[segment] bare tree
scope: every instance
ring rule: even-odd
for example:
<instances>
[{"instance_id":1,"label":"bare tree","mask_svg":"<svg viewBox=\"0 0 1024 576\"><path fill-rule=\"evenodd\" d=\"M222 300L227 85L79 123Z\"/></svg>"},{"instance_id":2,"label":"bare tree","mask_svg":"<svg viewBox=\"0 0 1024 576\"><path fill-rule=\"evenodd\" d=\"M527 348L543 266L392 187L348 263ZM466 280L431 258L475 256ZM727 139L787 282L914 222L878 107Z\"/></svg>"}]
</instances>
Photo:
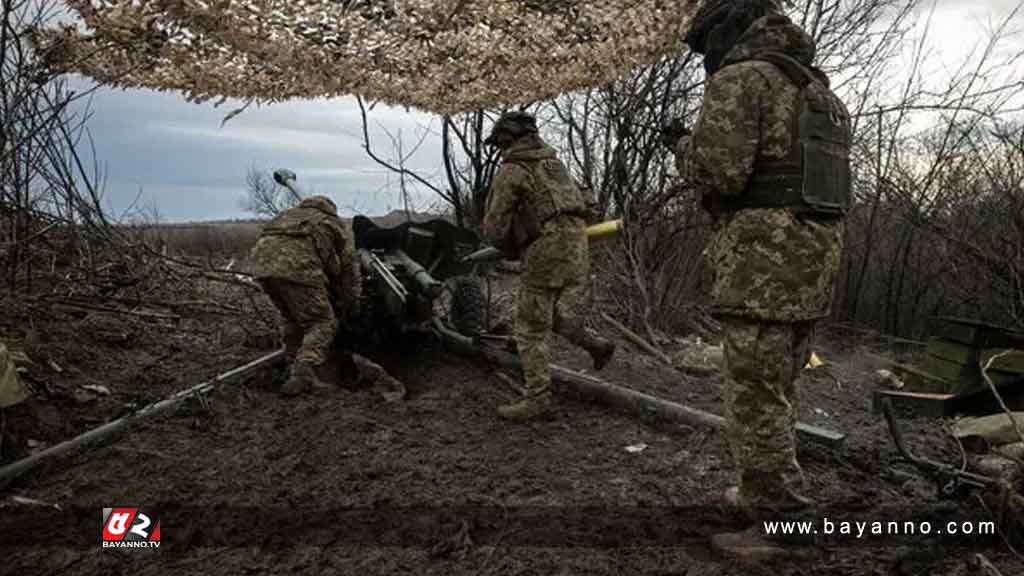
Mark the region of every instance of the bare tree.
<instances>
[{"instance_id":1,"label":"bare tree","mask_svg":"<svg viewBox=\"0 0 1024 576\"><path fill-rule=\"evenodd\" d=\"M273 178L265 171L252 166L246 172L246 190L245 195L241 200L241 205L243 209L259 217L272 218L282 211L298 204L302 199L288 188L277 185Z\"/></svg>"},{"instance_id":2,"label":"bare tree","mask_svg":"<svg viewBox=\"0 0 1024 576\"><path fill-rule=\"evenodd\" d=\"M482 221L488 190L499 160L497 151L489 148L483 144L495 114L479 111L452 116L440 116L441 127L440 174L422 174L406 167L408 159L420 149L430 136L436 136L429 127L422 128L414 146L406 151L396 135L387 133L393 149L398 150L397 158L389 159L380 154L373 144L369 128L370 123L367 105L359 98L362 124L362 139L363 147L369 157L387 170L399 176L401 185L408 192L407 187L411 184L435 195L451 208L454 219L459 226L478 227Z\"/></svg>"},{"instance_id":3,"label":"bare tree","mask_svg":"<svg viewBox=\"0 0 1024 576\"><path fill-rule=\"evenodd\" d=\"M102 207L104 175L96 161L86 124L91 114L87 99L94 88L72 89L64 78L47 73L31 41L34 31L56 19L60 6L58 2L46 0L0 0L0 174L4 175L0 183L0 267L8 287L17 287L22 279L30 288L36 265L47 258L53 262L78 256L88 258L89 247L77 241L81 233L109 240L117 235ZM59 228L70 242L59 250L48 244L46 233Z\"/></svg>"}]
</instances>

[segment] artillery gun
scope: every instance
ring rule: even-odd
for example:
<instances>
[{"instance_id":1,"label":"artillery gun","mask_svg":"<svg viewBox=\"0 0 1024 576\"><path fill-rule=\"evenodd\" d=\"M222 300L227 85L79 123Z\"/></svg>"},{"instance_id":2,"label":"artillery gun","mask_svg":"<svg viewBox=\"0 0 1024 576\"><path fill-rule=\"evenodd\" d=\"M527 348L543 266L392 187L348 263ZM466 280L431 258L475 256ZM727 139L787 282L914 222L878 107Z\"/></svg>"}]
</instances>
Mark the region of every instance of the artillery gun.
<instances>
[{"instance_id":1,"label":"artillery gun","mask_svg":"<svg viewBox=\"0 0 1024 576\"><path fill-rule=\"evenodd\" d=\"M469 337L476 337L483 328L483 295L475 264L465 260L466 256L479 249L482 243L476 233L441 219L418 223L407 222L392 228L379 227L366 216L356 215L352 220L360 293L358 318L353 327L360 335L382 343L409 342L408 337L430 332L435 316L435 303L447 291L450 297L446 321L458 332ZM296 184L296 175L288 170L274 171L274 180L298 197L303 196Z\"/></svg>"}]
</instances>

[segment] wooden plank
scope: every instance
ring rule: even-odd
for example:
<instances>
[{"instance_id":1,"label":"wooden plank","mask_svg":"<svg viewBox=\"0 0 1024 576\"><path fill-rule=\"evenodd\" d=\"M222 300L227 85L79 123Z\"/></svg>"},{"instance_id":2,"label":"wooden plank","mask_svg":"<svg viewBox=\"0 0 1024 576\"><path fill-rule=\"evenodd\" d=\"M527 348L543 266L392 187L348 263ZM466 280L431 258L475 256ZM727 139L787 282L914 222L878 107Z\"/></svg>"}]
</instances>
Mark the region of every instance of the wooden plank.
<instances>
[{"instance_id":1,"label":"wooden plank","mask_svg":"<svg viewBox=\"0 0 1024 576\"><path fill-rule=\"evenodd\" d=\"M929 341L926 351L928 355L961 365L969 365L977 362L979 357L979 350L970 346L941 338L936 338Z\"/></svg>"},{"instance_id":2,"label":"wooden plank","mask_svg":"<svg viewBox=\"0 0 1024 576\"><path fill-rule=\"evenodd\" d=\"M973 347L979 343L980 334L977 327L942 319L939 319L932 328L932 332L943 339Z\"/></svg>"},{"instance_id":3,"label":"wooden plank","mask_svg":"<svg viewBox=\"0 0 1024 576\"><path fill-rule=\"evenodd\" d=\"M938 336L977 348L1024 348L1024 333L992 324L968 319L952 317L938 317L933 319L932 331Z\"/></svg>"},{"instance_id":4,"label":"wooden plank","mask_svg":"<svg viewBox=\"0 0 1024 576\"><path fill-rule=\"evenodd\" d=\"M930 356L925 356L920 367L921 371L930 376L936 377L949 383L949 387L940 391L954 393L964 387L977 383L981 381L980 372L976 365L967 366L954 363L943 359Z\"/></svg>"},{"instance_id":5,"label":"wooden plank","mask_svg":"<svg viewBox=\"0 0 1024 576\"><path fill-rule=\"evenodd\" d=\"M875 390L873 394L872 411L877 414L882 413L882 401L887 398L892 402L894 409L901 413L909 413L916 416L941 417L952 415L954 407L953 403L956 397L952 394L923 393L888 390Z\"/></svg>"},{"instance_id":6,"label":"wooden plank","mask_svg":"<svg viewBox=\"0 0 1024 576\"><path fill-rule=\"evenodd\" d=\"M905 382L909 389L915 392L934 393L952 393L958 385L957 382L947 380L913 366L905 364L895 364L893 367L894 372Z\"/></svg>"}]
</instances>

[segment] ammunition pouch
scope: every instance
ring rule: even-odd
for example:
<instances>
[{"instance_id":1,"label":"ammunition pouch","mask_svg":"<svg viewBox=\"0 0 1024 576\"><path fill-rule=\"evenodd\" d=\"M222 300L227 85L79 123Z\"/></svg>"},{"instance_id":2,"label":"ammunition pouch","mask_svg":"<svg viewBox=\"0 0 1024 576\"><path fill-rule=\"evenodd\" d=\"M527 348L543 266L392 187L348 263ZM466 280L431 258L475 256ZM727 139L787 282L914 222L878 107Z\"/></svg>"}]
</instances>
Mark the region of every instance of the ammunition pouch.
<instances>
[{"instance_id":1,"label":"ammunition pouch","mask_svg":"<svg viewBox=\"0 0 1024 576\"><path fill-rule=\"evenodd\" d=\"M712 204L725 210L748 208L787 208L798 212L830 217L842 217L850 204L851 192L850 160L851 132L849 116L845 108L828 87L824 80L815 76L807 67L787 55L774 52L766 52L752 57L773 64L801 89L791 124L792 143L787 158L756 161L746 189L741 196L733 198L714 198Z\"/></svg>"}]
</instances>

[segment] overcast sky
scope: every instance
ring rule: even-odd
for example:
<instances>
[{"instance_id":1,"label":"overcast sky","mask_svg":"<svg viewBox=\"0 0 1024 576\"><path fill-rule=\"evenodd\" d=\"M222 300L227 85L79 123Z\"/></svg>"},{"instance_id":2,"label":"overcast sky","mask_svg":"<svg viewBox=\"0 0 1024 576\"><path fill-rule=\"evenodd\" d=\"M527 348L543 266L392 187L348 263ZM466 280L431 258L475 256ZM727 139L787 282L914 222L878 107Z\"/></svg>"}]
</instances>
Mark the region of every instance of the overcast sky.
<instances>
[{"instance_id":1,"label":"overcast sky","mask_svg":"<svg viewBox=\"0 0 1024 576\"><path fill-rule=\"evenodd\" d=\"M110 208L118 213L132 206L158 211L165 222L249 217L239 204L245 188L245 175L250 166L264 169L291 168L308 188L332 197L343 211L381 214L400 206L395 179L368 158L361 146L359 110L353 99L288 103L247 110L221 127L221 121L238 103L229 102L218 108L187 103L177 94L102 89L91 102L93 116L90 125L98 157L106 168L108 183L106 198ZM939 0L931 34L934 46L947 66L954 65L965 51L983 40L985 31L995 18L1017 4L1017 0ZM401 129L407 147L414 143L422 130L439 128L429 115L380 107L371 113L371 121L395 133ZM439 175L437 138L432 138L409 163L423 174ZM392 145L379 129L373 139L381 154L392 155ZM421 207L432 200L423 198Z\"/></svg>"}]
</instances>

